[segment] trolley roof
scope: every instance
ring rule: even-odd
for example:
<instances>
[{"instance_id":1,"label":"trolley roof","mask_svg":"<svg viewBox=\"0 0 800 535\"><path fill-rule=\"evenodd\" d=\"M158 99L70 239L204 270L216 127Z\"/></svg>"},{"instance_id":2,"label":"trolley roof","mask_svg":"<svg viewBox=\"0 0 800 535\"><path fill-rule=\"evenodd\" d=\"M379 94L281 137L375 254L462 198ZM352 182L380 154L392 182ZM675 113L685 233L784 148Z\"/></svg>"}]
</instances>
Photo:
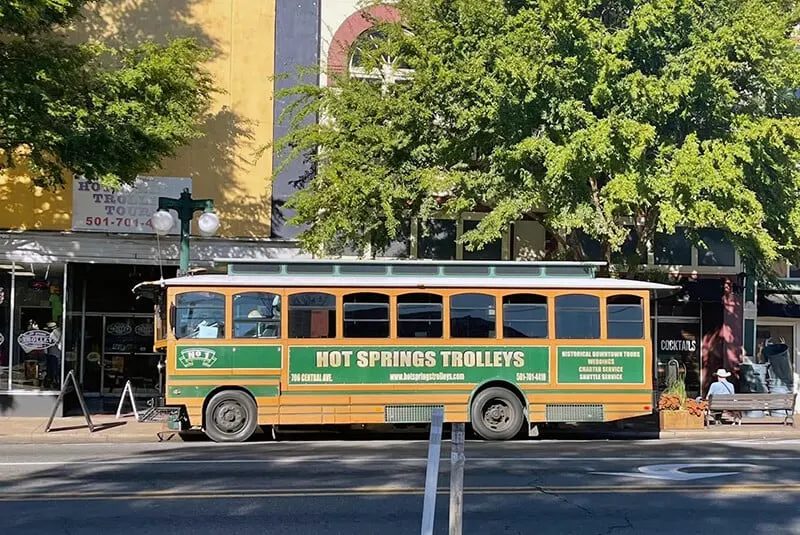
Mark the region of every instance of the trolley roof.
<instances>
[{"instance_id":1,"label":"trolley roof","mask_svg":"<svg viewBox=\"0 0 800 535\"><path fill-rule=\"evenodd\" d=\"M302 287L423 288L475 288L563 289L568 288L623 290L646 290L672 293L681 287L642 281L596 277L597 268L606 264L599 262L528 262L510 261L488 262L479 261L379 260L346 261L312 260L282 261L237 262L228 264L228 274L197 274L138 284L134 291L143 286L218 286L222 287L253 286Z\"/></svg>"}]
</instances>

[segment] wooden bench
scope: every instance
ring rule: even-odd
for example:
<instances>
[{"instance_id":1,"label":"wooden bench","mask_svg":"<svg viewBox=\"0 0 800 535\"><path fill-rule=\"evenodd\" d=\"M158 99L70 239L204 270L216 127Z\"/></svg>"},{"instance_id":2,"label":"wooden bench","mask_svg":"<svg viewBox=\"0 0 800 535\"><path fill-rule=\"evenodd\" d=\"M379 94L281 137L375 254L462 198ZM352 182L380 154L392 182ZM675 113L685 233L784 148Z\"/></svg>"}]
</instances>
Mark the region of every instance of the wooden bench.
<instances>
[{"instance_id":1,"label":"wooden bench","mask_svg":"<svg viewBox=\"0 0 800 535\"><path fill-rule=\"evenodd\" d=\"M783 424L794 426L794 408L797 393L778 394L774 393L736 393L734 394L714 394L708 397L707 422L713 422L712 414L724 411L730 411L735 412L734 425L741 425L742 413L748 411L772 411L783 410L787 411Z\"/></svg>"}]
</instances>

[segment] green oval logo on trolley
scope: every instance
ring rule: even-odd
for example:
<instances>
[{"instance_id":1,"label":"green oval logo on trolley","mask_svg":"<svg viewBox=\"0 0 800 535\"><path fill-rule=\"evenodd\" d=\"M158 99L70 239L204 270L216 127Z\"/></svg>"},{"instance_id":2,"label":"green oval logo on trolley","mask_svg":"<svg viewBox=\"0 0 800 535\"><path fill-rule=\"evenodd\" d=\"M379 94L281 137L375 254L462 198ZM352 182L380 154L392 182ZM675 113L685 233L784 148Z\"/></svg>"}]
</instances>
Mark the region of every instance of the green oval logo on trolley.
<instances>
[{"instance_id":1,"label":"green oval logo on trolley","mask_svg":"<svg viewBox=\"0 0 800 535\"><path fill-rule=\"evenodd\" d=\"M91 352L86 355L86 360L91 363L95 363L100 361L101 355L97 352Z\"/></svg>"},{"instance_id":2,"label":"green oval logo on trolley","mask_svg":"<svg viewBox=\"0 0 800 535\"><path fill-rule=\"evenodd\" d=\"M183 368L202 367L209 368L213 366L217 359L215 350L207 348L187 348L180 351L180 355L178 359Z\"/></svg>"}]
</instances>

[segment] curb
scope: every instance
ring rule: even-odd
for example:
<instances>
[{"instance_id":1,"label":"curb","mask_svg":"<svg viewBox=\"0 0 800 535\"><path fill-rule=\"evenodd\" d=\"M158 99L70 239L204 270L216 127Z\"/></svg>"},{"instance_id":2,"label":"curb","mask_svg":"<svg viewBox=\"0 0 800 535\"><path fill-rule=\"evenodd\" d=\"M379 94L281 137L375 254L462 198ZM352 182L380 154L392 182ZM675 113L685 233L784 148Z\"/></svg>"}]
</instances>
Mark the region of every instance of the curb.
<instances>
[{"instance_id":1,"label":"curb","mask_svg":"<svg viewBox=\"0 0 800 535\"><path fill-rule=\"evenodd\" d=\"M731 439L764 439L771 438L794 439L800 439L800 430L754 430L750 431L744 430L738 431L711 432L703 431L662 431L658 434L660 439L685 439L708 440Z\"/></svg>"},{"instance_id":2,"label":"curb","mask_svg":"<svg viewBox=\"0 0 800 535\"><path fill-rule=\"evenodd\" d=\"M0 444L69 444L108 443L157 443L161 442L155 433L145 435L112 436L94 435L87 432L86 434L76 435L60 435L56 433L55 435L41 433L21 435L0 436ZM173 438L168 441L180 441L180 439Z\"/></svg>"}]
</instances>

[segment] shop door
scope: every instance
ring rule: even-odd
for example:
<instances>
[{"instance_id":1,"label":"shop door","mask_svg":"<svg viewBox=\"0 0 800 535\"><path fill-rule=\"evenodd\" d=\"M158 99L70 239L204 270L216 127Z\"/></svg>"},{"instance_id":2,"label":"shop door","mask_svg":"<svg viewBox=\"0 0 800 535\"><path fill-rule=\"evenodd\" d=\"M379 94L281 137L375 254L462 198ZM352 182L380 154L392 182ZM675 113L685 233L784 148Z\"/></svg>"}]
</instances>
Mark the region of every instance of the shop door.
<instances>
[{"instance_id":1,"label":"shop door","mask_svg":"<svg viewBox=\"0 0 800 535\"><path fill-rule=\"evenodd\" d=\"M658 319L656 337L656 372L657 388L660 393L666 388L669 377L673 375L685 382L687 398L695 398L701 395L701 324L699 318L689 318L669 317Z\"/></svg>"},{"instance_id":2,"label":"shop door","mask_svg":"<svg viewBox=\"0 0 800 535\"><path fill-rule=\"evenodd\" d=\"M160 354L153 352L153 330L154 326L152 314L112 315L103 315L103 342L101 388L102 394L120 394L123 390L126 382L130 381L136 396L150 397L158 395L160 382L158 364Z\"/></svg>"}]
</instances>

